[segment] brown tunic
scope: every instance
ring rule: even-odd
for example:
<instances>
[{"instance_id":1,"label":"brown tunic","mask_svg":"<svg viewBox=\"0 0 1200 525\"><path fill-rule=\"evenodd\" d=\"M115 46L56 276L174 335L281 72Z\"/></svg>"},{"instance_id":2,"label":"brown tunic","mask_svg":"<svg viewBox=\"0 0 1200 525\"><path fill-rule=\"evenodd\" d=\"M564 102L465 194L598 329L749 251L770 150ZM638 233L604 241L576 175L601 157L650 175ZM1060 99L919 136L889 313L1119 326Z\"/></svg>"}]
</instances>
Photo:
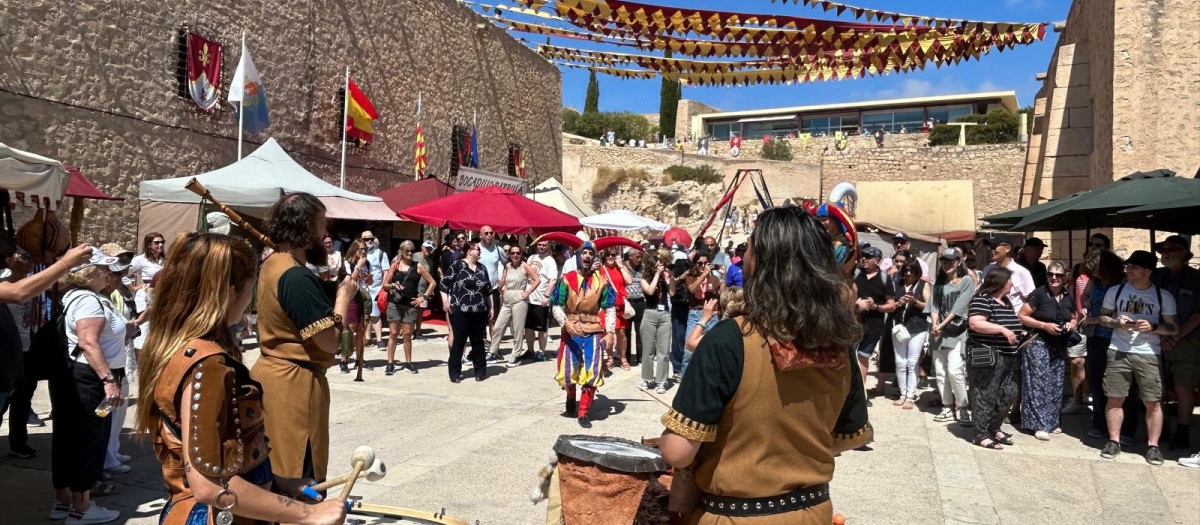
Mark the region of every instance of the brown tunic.
<instances>
[{"instance_id":1,"label":"brown tunic","mask_svg":"<svg viewBox=\"0 0 1200 525\"><path fill-rule=\"evenodd\" d=\"M837 367L811 366L783 372L776 367L766 341L757 333L741 336L743 362L740 375L731 386L698 384L712 379L704 370L691 371L698 365L712 371L714 362L735 363L738 356L725 341L731 339L735 345L742 329L741 319L723 322L710 333L698 349L677 395L675 407L662 418L668 428L686 438L703 443L692 465L698 489L717 496L748 498L769 497L829 482L833 477L835 448L846 448L848 444L834 441L849 439L865 441L870 436L869 425L864 422L855 436L835 433L852 388L853 368L847 360L839 360ZM795 524L829 524L832 518L832 504L826 503L789 513L751 517L729 517L697 511L690 522L709 525L722 524L788 525ZM714 402L693 404L679 397L689 395L688 381L698 381L692 389L732 389L715 424L693 419L687 413L713 413Z\"/></svg>"},{"instance_id":2,"label":"brown tunic","mask_svg":"<svg viewBox=\"0 0 1200 525\"><path fill-rule=\"evenodd\" d=\"M272 460L274 473L284 477L310 477L320 480L326 478L328 461L330 392L325 372L333 363L334 354L321 349L311 340L312 336L333 325L333 316L322 317L306 326L298 326L279 297L280 282L286 272L294 268L306 269L289 254L276 252L261 266L257 289L258 331L261 355L252 369L252 377L262 384L267 433L275 438ZM306 469L305 456L310 457L311 463Z\"/></svg>"},{"instance_id":3,"label":"brown tunic","mask_svg":"<svg viewBox=\"0 0 1200 525\"><path fill-rule=\"evenodd\" d=\"M185 480L183 430L185 424L189 426L190 442L186 457L192 459L191 467L210 477L225 478L250 472L268 459L267 439L264 432L260 390L238 358L225 352L216 343L194 339L185 345L167 362L154 387L152 416L155 420L152 426L157 429L152 438L155 453L161 462L163 479L167 489L170 509L162 525L183 525L194 507L199 504ZM191 403L191 421L180 421L184 403ZM181 398L189 381L193 390L192 398L185 400ZM254 520L235 517L235 524L253 524ZM213 523L216 511L210 511L208 523Z\"/></svg>"}]
</instances>

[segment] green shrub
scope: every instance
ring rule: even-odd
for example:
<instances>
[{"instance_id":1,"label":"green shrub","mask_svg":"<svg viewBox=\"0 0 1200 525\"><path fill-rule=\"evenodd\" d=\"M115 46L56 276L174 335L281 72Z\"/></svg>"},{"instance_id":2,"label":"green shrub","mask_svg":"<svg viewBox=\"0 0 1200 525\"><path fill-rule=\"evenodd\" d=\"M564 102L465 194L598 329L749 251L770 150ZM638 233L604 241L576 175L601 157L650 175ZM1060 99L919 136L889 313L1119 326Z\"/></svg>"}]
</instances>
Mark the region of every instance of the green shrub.
<instances>
[{"instance_id":1,"label":"green shrub","mask_svg":"<svg viewBox=\"0 0 1200 525\"><path fill-rule=\"evenodd\" d=\"M1019 121L1016 113L1000 108L991 111L985 115L965 115L956 119L955 122L969 122L978 124L966 128L966 141L968 145L995 144L1009 143L1017 141ZM952 145L957 144L959 133L959 126L945 125L936 125L931 131L929 137L930 146Z\"/></svg>"},{"instance_id":2,"label":"green shrub","mask_svg":"<svg viewBox=\"0 0 1200 525\"><path fill-rule=\"evenodd\" d=\"M654 140L651 123L644 117L630 112L609 112L583 113L574 119L573 131L568 131L568 114L564 110L564 124L563 131L594 139L601 139L606 132L612 130L618 140L643 139L649 142Z\"/></svg>"},{"instance_id":3,"label":"green shrub","mask_svg":"<svg viewBox=\"0 0 1200 525\"><path fill-rule=\"evenodd\" d=\"M579 113L573 109L569 108L564 108L561 110L562 126L562 133L578 134L578 125L580 117Z\"/></svg>"},{"instance_id":4,"label":"green shrub","mask_svg":"<svg viewBox=\"0 0 1200 525\"><path fill-rule=\"evenodd\" d=\"M599 167L591 191L593 201L606 197L618 188L623 182L629 182L636 187L640 185L643 189L645 184L651 182L651 176L646 170L639 168L621 168Z\"/></svg>"},{"instance_id":5,"label":"green shrub","mask_svg":"<svg viewBox=\"0 0 1200 525\"><path fill-rule=\"evenodd\" d=\"M786 140L778 139L774 139L763 143L760 155L764 160L787 161L793 160L791 145Z\"/></svg>"},{"instance_id":6,"label":"green shrub","mask_svg":"<svg viewBox=\"0 0 1200 525\"><path fill-rule=\"evenodd\" d=\"M683 165L673 165L663 171L672 181L679 182L691 180L702 184L721 183L725 178L714 168L710 165L706 164L695 167Z\"/></svg>"}]
</instances>

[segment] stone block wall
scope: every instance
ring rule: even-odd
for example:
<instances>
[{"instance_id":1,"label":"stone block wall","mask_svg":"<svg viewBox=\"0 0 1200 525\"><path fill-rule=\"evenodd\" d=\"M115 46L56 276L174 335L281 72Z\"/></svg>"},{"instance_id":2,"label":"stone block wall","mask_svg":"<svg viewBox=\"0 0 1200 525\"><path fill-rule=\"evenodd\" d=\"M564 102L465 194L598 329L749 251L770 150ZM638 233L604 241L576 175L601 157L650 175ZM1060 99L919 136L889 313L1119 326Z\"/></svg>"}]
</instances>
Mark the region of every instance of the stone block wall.
<instances>
[{"instance_id":1,"label":"stone block wall","mask_svg":"<svg viewBox=\"0 0 1200 525\"><path fill-rule=\"evenodd\" d=\"M1106 184L1132 172L1166 168L1190 178L1200 166L1200 71L1194 66L1200 62L1200 42L1196 37L1200 16L1193 2L1182 0L1140 2L1133 0L1103 0L1073 3L1035 104L1035 118L1022 188L1021 206L1028 206ZM1119 230L1112 232L1116 250L1122 254L1148 247L1149 240L1145 231ZM1041 235L1050 241L1049 257L1063 259L1069 255L1066 232ZM1083 253L1084 233L1073 235L1075 259Z\"/></svg>"},{"instance_id":2,"label":"stone block wall","mask_svg":"<svg viewBox=\"0 0 1200 525\"><path fill-rule=\"evenodd\" d=\"M509 143L523 146L529 178L535 183L559 172L561 165L561 83L558 69L466 8L450 0L414 2L319 0L241 2L148 2L116 0L105 2L7 2L0 5L0 20L6 21L0 43L5 65L0 68L0 142L78 165L101 189L127 199L123 202L95 202L89 205L81 240L94 242L117 241L132 246L135 233L138 182L205 172L236 161L237 124L223 99L219 110L207 115L176 93L177 32L185 24L224 44L222 98L239 57L242 30L265 85L272 126L260 136L247 136L246 154L271 135L308 170L336 185L339 178L341 99L345 65L380 113L372 145L348 148L346 189L369 194L413 179L414 109L420 92L430 174L445 176L450 166L450 127L478 119L482 169L506 173Z\"/></svg>"},{"instance_id":3,"label":"stone block wall","mask_svg":"<svg viewBox=\"0 0 1200 525\"><path fill-rule=\"evenodd\" d=\"M697 101L685 99L680 99L677 104L676 127L676 138L683 139L685 136L694 139L703 134L703 130L692 130L692 117L697 115L721 112L719 109Z\"/></svg>"}]
</instances>

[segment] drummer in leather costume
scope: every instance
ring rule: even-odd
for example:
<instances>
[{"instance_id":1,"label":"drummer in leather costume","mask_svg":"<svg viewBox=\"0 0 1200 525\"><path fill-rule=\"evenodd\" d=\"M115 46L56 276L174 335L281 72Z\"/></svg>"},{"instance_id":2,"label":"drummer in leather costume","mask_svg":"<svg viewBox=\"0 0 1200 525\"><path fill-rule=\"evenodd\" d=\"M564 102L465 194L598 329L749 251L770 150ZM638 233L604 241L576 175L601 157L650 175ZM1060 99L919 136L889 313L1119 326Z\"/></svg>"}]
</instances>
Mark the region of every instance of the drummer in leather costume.
<instances>
[{"instance_id":1,"label":"drummer in leather costume","mask_svg":"<svg viewBox=\"0 0 1200 525\"><path fill-rule=\"evenodd\" d=\"M254 293L256 253L244 240L217 234L185 233L175 239L160 278L155 302L149 312L151 326L139 366L141 398L138 408L138 430L150 434L156 455L162 463L162 473L168 500L160 515L160 523L168 525L243 524L278 521L305 524L341 524L345 514L344 502L335 498L322 502L301 502L294 499L308 480L281 477L272 470L272 454L264 427L261 385L252 379L235 344L234 327L240 320Z\"/></svg>"},{"instance_id":2,"label":"drummer in leather costume","mask_svg":"<svg viewBox=\"0 0 1200 525\"><path fill-rule=\"evenodd\" d=\"M578 269L564 274L553 290L550 299L553 316L563 328L562 343L557 361L556 381L567 391L566 410L563 415L567 417L577 417L581 428L591 428L588 412L598 387L603 385L602 353L614 344L614 331L616 322L615 303L616 293L612 286L599 272L595 271L597 246L589 241L578 245L576 260ZM582 395L576 408L576 385L582 385Z\"/></svg>"},{"instance_id":3,"label":"drummer in leather costume","mask_svg":"<svg viewBox=\"0 0 1200 525\"><path fill-rule=\"evenodd\" d=\"M661 418L666 427L659 444L665 460L676 468L690 468L700 495L697 505L689 511L687 523L716 524L829 524L833 516L828 489L837 453L864 445L872 437L860 375L850 349L860 336L848 282L839 274L828 233L816 218L797 207L773 208L760 215L749 241L743 263L746 303L746 314L719 322L701 341L678 389L671 410Z\"/></svg>"},{"instance_id":4,"label":"drummer in leather costume","mask_svg":"<svg viewBox=\"0 0 1200 525\"><path fill-rule=\"evenodd\" d=\"M324 479L327 473L329 436L329 389L326 372L333 364L350 299L354 295L353 276L348 276L338 287L335 300L331 301L318 278L304 266L309 261L324 261L328 258L321 240L326 230L325 206L315 197L306 193L288 193L268 210L264 224L265 233L278 247L260 268L257 289L258 333L261 353L250 374L262 384L267 433L276 437L273 456L274 470L282 476Z\"/></svg>"}]
</instances>

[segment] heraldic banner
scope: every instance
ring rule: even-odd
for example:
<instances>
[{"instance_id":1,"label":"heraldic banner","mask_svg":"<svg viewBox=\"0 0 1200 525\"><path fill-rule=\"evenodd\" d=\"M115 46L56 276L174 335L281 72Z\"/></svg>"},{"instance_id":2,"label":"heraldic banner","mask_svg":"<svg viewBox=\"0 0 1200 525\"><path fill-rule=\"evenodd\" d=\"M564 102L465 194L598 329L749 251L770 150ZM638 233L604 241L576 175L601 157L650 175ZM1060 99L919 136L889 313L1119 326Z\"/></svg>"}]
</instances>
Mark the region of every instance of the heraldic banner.
<instances>
[{"instance_id":1,"label":"heraldic banner","mask_svg":"<svg viewBox=\"0 0 1200 525\"><path fill-rule=\"evenodd\" d=\"M207 39L192 32L187 32L187 68L188 90L193 101L204 111L208 111L217 106L219 99L219 91L221 83L221 44Z\"/></svg>"}]
</instances>

